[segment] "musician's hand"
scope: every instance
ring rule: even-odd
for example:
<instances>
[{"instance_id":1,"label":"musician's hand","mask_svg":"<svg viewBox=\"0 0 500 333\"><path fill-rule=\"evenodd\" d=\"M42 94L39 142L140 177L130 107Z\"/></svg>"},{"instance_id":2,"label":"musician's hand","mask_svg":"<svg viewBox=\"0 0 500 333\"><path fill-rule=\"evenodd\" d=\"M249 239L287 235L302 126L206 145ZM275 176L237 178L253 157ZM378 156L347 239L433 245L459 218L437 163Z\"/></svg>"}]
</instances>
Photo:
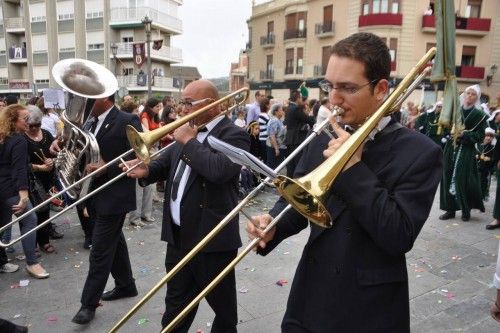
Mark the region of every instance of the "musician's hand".
<instances>
[{"instance_id":1,"label":"musician's hand","mask_svg":"<svg viewBox=\"0 0 500 333\"><path fill-rule=\"evenodd\" d=\"M47 168L47 171L51 171L52 170L54 166L54 162L52 158L45 158L44 163L44 164Z\"/></svg>"},{"instance_id":2,"label":"musician's hand","mask_svg":"<svg viewBox=\"0 0 500 333\"><path fill-rule=\"evenodd\" d=\"M59 145L59 139L57 139L53 141L49 149L52 155L56 156L61 149Z\"/></svg>"},{"instance_id":3,"label":"musician's hand","mask_svg":"<svg viewBox=\"0 0 500 333\"><path fill-rule=\"evenodd\" d=\"M133 159L135 160L124 161L121 163L119 165L123 172L126 172L128 177L133 178L144 178L148 176L149 174L149 170L148 166L144 163L143 162L142 164L140 159ZM139 163L141 163L140 165L129 171L130 168L138 164Z\"/></svg>"},{"instance_id":4,"label":"musician's hand","mask_svg":"<svg viewBox=\"0 0 500 333\"><path fill-rule=\"evenodd\" d=\"M182 144L186 144L188 141L197 136L197 127L195 126L192 127L187 124L181 126L175 130L174 129L173 136L174 140Z\"/></svg>"},{"instance_id":5,"label":"musician's hand","mask_svg":"<svg viewBox=\"0 0 500 333\"><path fill-rule=\"evenodd\" d=\"M267 242L273 239L275 232L275 227L270 230L264 234L263 231L267 226L273 219L271 215L267 214L256 216L252 216L252 220L247 222L246 229L248 237L250 241L259 236L261 239L258 244L259 247L264 248L266 247ZM252 250L256 251L256 247Z\"/></svg>"},{"instance_id":6,"label":"musician's hand","mask_svg":"<svg viewBox=\"0 0 500 333\"><path fill-rule=\"evenodd\" d=\"M85 169L87 174L89 174L102 167L107 163L101 158L100 158L98 162L94 163L91 163L87 164ZM106 168L103 168L96 176L102 175L105 172Z\"/></svg>"},{"instance_id":7,"label":"musician's hand","mask_svg":"<svg viewBox=\"0 0 500 333\"><path fill-rule=\"evenodd\" d=\"M332 156L351 135L346 131L338 124L335 116L330 117L330 122L335 133L337 134L338 138L334 138L329 141L327 149L323 151L323 156L326 158ZM343 170L344 171L348 169L355 164L361 161L362 154L364 143L363 143L354 154L344 167Z\"/></svg>"}]
</instances>

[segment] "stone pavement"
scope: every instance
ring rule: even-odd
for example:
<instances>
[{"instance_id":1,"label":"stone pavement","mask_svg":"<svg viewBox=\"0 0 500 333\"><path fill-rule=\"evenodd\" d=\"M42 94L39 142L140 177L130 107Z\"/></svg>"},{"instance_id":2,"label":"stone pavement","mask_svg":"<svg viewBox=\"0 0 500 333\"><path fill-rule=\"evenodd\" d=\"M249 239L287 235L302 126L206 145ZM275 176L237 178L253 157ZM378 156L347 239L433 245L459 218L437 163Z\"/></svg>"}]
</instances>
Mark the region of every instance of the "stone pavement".
<instances>
[{"instance_id":1,"label":"stone pavement","mask_svg":"<svg viewBox=\"0 0 500 333\"><path fill-rule=\"evenodd\" d=\"M492 282L495 266L498 241L495 237L500 231L487 231L484 227L491 219L493 201L486 203L486 213L472 212L471 222L462 222L459 215L452 221L439 221L438 197L436 198L432 212L412 251L407 254L410 287L412 332L500 332L500 324L489 317L489 305L495 294ZM37 280L30 278L23 269L15 273L0 275L0 317L28 326L33 333L57 332L107 332L120 317L139 301L140 297L104 303L97 310L95 320L85 328L70 322L79 307L79 300L88 269L88 251L82 248L83 235L75 212L70 212L55 224L66 234L62 240L54 241L58 253L49 255L42 254L43 265L52 274L48 280ZM272 253L265 258L250 253L236 268L238 296L239 332L280 332L280 325L296 265L308 236L306 230L283 243ZM143 295L164 276L164 259L166 244L159 241L160 223L142 228L124 227L139 294ZM159 332L165 287L150 302L139 311L120 332ZM214 314L203 300L190 332L204 331L209 333ZM270 208L275 199L272 189L267 189L247 210L251 215ZM24 267L24 262L14 258L22 249L18 243L12 261ZM29 286L17 288L12 287L25 279L29 280ZM160 220L161 206L155 203L155 219ZM242 239L245 243L244 223L240 223ZM275 283L282 279L289 281L281 286ZM113 288L113 283L110 278L106 289ZM496 193L493 185L490 193Z\"/></svg>"}]
</instances>

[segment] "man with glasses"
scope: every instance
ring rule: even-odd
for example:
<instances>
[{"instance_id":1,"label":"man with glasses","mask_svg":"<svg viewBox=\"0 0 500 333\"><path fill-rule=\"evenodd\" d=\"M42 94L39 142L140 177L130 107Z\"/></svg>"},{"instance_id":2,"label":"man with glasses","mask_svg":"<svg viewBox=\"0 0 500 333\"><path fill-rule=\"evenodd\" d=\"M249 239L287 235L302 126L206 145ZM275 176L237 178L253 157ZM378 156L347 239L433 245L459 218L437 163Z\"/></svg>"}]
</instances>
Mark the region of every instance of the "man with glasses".
<instances>
[{"instance_id":1,"label":"man with glasses","mask_svg":"<svg viewBox=\"0 0 500 333\"><path fill-rule=\"evenodd\" d=\"M405 255L411 248L429 214L441 174L441 149L424 135L403 127L389 117L385 117L347 163L328 191L325 204L332 217L333 228L327 229L310 224L311 232L295 274L282 326L283 332L410 332L408 283ZM356 130L382 105L389 89L390 57L388 48L380 38L370 33L357 33L333 45L324 81L319 86L329 94L330 103L342 109L339 121ZM265 256L283 240L308 226L308 220L294 210L288 211L275 227L264 235L261 230L288 204L281 198L268 214L254 217L252 222L246 223L249 238L262 237L256 252ZM337 136L331 140L325 133L318 136L304 151L295 171L295 178L307 174L338 150L350 136L333 117L331 122Z\"/></svg>"},{"instance_id":2,"label":"man with glasses","mask_svg":"<svg viewBox=\"0 0 500 333\"><path fill-rule=\"evenodd\" d=\"M162 180L167 180L165 195L161 240L168 242L165 263L167 273L236 206L238 198L238 180L241 167L233 163L224 155L211 149L205 138L210 135L242 149L249 150L251 143L246 132L232 123L228 117L220 116L220 106L218 105L198 116L189 124L185 124L174 131L173 136L176 141L173 146L148 166L139 167L127 173L130 177L138 178L141 185L149 184ZM235 217L220 233L177 274L167 284L166 309L162 319L162 327L166 326L209 284L236 256L241 243L239 232L238 217ZM205 298L216 314L212 327L212 332L236 332L237 314L235 275L233 271ZM187 115L219 99L216 87L208 80L197 80L187 85L183 91L181 103ZM195 308L172 332L187 332L196 314ZM125 165L123 170L128 171Z\"/></svg>"}]
</instances>

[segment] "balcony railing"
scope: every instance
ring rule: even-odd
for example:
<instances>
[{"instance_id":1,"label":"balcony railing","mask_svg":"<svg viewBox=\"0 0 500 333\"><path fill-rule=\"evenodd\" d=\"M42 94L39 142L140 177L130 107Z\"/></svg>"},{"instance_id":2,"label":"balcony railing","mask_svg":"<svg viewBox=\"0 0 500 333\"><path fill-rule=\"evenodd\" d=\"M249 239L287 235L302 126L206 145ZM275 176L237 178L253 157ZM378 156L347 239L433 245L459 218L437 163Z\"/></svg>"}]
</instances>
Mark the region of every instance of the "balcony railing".
<instances>
[{"instance_id":1,"label":"balcony railing","mask_svg":"<svg viewBox=\"0 0 500 333\"><path fill-rule=\"evenodd\" d=\"M486 35L490 31L491 27L491 19L487 18L474 18L456 17L456 33L464 35ZM422 18L422 30L426 31L435 32L435 15L424 15Z\"/></svg>"},{"instance_id":2,"label":"balcony railing","mask_svg":"<svg viewBox=\"0 0 500 333\"><path fill-rule=\"evenodd\" d=\"M273 80L274 78L274 70L266 70L264 71L260 71L260 80Z\"/></svg>"},{"instance_id":3,"label":"balcony railing","mask_svg":"<svg viewBox=\"0 0 500 333\"><path fill-rule=\"evenodd\" d=\"M316 65L314 67L314 72L313 70L314 76L324 76L326 73L326 66Z\"/></svg>"},{"instance_id":4,"label":"balcony railing","mask_svg":"<svg viewBox=\"0 0 500 333\"><path fill-rule=\"evenodd\" d=\"M303 74L303 66L297 66L296 69L296 74Z\"/></svg>"},{"instance_id":5,"label":"balcony railing","mask_svg":"<svg viewBox=\"0 0 500 333\"><path fill-rule=\"evenodd\" d=\"M131 90L142 90L147 89L147 77L148 76L144 75L145 78L142 82L140 78L139 80L139 75L122 75L117 77L118 83L120 87L126 87ZM173 82L173 78L157 76L153 76L152 87L159 89L166 90L178 90L174 86Z\"/></svg>"},{"instance_id":6,"label":"balcony railing","mask_svg":"<svg viewBox=\"0 0 500 333\"><path fill-rule=\"evenodd\" d=\"M261 46L265 47L268 46L274 46L275 42L275 35L271 33L269 34L260 38L260 42Z\"/></svg>"},{"instance_id":7,"label":"balcony railing","mask_svg":"<svg viewBox=\"0 0 500 333\"><path fill-rule=\"evenodd\" d=\"M151 49L152 58L165 60L171 62L182 62L182 49L168 46L164 46L158 50ZM133 58L133 43L115 43L118 47L117 52L117 58ZM147 48L145 48L146 54L147 57Z\"/></svg>"},{"instance_id":8,"label":"balcony railing","mask_svg":"<svg viewBox=\"0 0 500 333\"><path fill-rule=\"evenodd\" d=\"M7 32L20 31L18 32L25 31L24 21L23 17L14 17L10 18L5 18L5 29Z\"/></svg>"},{"instance_id":9,"label":"balcony railing","mask_svg":"<svg viewBox=\"0 0 500 333\"><path fill-rule=\"evenodd\" d=\"M22 47L10 47L8 51L9 57L9 62L12 63L26 63L27 61L27 52L26 48Z\"/></svg>"},{"instance_id":10,"label":"balcony railing","mask_svg":"<svg viewBox=\"0 0 500 333\"><path fill-rule=\"evenodd\" d=\"M334 22L326 22L322 23L319 23L315 25L315 32L316 36L320 37L327 36L333 36L335 27Z\"/></svg>"},{"instance_id":11,"label":"balcony railing","mask_svg":"<svg viewBox=\"0 0 500 333\"><path fill-rule=\"evenodd\" d=\"M456 75L458 78L469 79L483 80L484 78L485 72L485 68L483 67L467 66L461 65L463 66L456 66Z\"/></svg>"},{"instance_id":12,"label":"balcony railing","mask_svg":"<svg viewBox=\"0 0 500 333\"><path fill-rule=\"evenodd\" d=\"M182 33L182 21L176 17L161 12L153 9L150 7L134 7L130 8L120 7L111 8L110 23L111 26L142 26L141 20L147 15L152 21L153 26L157 26L162 27L171 32L178 34Z\"/></svg>"},{"instance_id":13,"label":"balcony railing","mask_svg":"<svg viewBox=\"0 0 500 333\"><path fill-rule=\"evenodd\" d=\"M284 35L284 40L301 38L306 38L307 34L307 29L293 29L289 30L285 30Z\"/></svg>"},{"instance_id":14,"label":"balcony railing","mask_svg":"<svg viewBox=\"0 0 500 333\"><path fill-rule=\"evenodd\" d=\"M285 75L289 75L294 73L294 68L292 67L285 67L284 75L285 73Z\"/></svg>"},{"instance_id":15,"label":"balcony railing","mask_svg":"<svg viewBox=\"0 0 500 333\"><path fill-rule=\"evenodd\" d=\"M358 23L358 27L373 26L379 25L394 26L402 26L402 14L398 13L397 14L387 13L381 13L379 14L373 14L363 15L359 16Z\"/></svg>"}]
</instances>

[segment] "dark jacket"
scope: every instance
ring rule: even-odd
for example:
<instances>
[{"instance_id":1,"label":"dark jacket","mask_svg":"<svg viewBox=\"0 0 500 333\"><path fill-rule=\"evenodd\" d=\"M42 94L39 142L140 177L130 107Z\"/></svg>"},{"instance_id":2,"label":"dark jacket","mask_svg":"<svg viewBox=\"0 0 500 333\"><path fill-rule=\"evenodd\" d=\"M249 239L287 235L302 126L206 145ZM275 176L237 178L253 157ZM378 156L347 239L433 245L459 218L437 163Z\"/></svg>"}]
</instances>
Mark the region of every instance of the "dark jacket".
<instances>
[{"instance_id":1,"label":"dark jacket","mask_svg":"<svg viewBox=\"0 0 500 333\"><path fill-rule=\"evenodd\" d=\"M143 131L139 119L136 115L130 114L120 111L117 107L113 107L104 120L96 136L101 155L104 161L110 161L116 157L131 149L129 142L126 135L126 125L132 125L139 131ZM105 188L89 199L90 202L97 215L113 215L125 213L136 209L136 205L135 190L136 180L128 177L123 177ZM122 173L121 169L118 166L119 162L107 167L103 174L93 178L90 189L92 190L98 187ZM132 153L129 158L125 158L125 160L132 158Z\"/></svg>"},{"instance_id":2,"label":"dark jacket","mask_svg":"<svg viewBox=\"0 0 500 333\"><path fill-rule=\"evenodd\" d=\"M183 145L175 143L158 158L149 165L149 177L145 179L145 183L153 183L162 180L167 180L163 213L163 222L161 239L176 247L184 249L191 249L223 219L237 205L238 191L238 180L241 167L233 163L223 154L212 150L206 140L202 144L195 137ZM192 168L181 201L181 208L180 217L181 221L179 243L175 242L173 234L170 201L172 183L180 158ZM233 124L228 118L224 117L210 132L209 134L230 144L248 151L250 146L248 134L243 130ZM206 252L224 251L238 249L241 245L239 230L238 217L236 217L202 250Z\"/></svg>"},{"instance_id":3,"label":"dark jacket","mask_svg":"<svg viewBox=\"0 0 500 333\"><path fill-rule=\"evenodd\" d=\"M315 123L315 118L306 114L304 110L304 105L298 105L291 102L287 108L285 119L285 123L287 127L287 130L285 140L285 144L288 146L292 146L299 145L306 137L310 129Z\"/></svg>"},{"instance_id":4,"label":"dark jacket","mask_svg":"<svg viewBox=\"0 0 500 333\"><path fill-rule=\"evenodd\" d=\"M29 190L28 175L28 155L27 142L24 135L16 133L5 138L3 143L0 143L0 199L3 200L18 195L19 190Z\"/></svg>"},{"instance_id":5,"label":"dark jacket","mask_svg":"<svg viewBox=\"0 0 500 333\"><path fill-rule=\"evenodd\" d=\"M361 161L338 176L328 194L326 206L333 218L333 228L326 229L310 224L311 232L296 271L283 321L283 327L297 326L308 332L409 332L409 306L408 283L405 255L412 247L429 214L441 174L441 149L424 135L405 128L400 128L391 132L378 134L374 140L366 143ZM263 249L257 250L261 254L267 254L284 239L299 232L308 226L307 220L292 209L278 223L274 239ZM305 150L295 172L296 177L309 173L315 167L324 161L322 154L330 139L322 133ZM272 210L271 215L275 216L286 204L281 198Z\"/></svg>"}]
</instances>

